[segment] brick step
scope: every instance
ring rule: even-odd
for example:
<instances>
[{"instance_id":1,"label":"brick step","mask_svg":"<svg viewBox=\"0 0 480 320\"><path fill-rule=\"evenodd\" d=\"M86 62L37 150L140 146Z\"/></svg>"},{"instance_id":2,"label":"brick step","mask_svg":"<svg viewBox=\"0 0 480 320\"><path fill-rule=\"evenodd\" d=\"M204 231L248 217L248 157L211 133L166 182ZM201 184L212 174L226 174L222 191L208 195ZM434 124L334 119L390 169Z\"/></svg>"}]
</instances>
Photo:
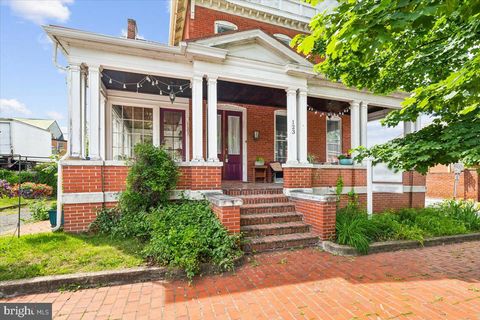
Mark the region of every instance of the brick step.
<instances>
[{"instance_id":1,"label":"brick step","mask_svg":"<svg viewBox=\"0 0 480 320\"><path fill-rule=\"evenodd\" d=\"M307 233L311 230L309 226L301 221L294 221L296 222L278 223L265 224L242 226L240 231L245 234L246 237L255 237L276 235L280 235L296 233Z\"/></svg>"},{"instance_id":2,"label":"brick step","mask_svg":"<svg viewBox=\"0 0 480 320\"><path fill-rule=\"evenodd\" d=\"M289 202L289 201L288 197L282 194L268 194L264 195L248 195L238 196L243 200L243 204L251 204L270 203L282 203Z\"/></svg>"},{"instance_id":3,"label":"brick step","mask_svg":"<svg viewBox=\"0 0 480 320\"><path fill-rule=\"evenodd\" d=\"M240 205L240 213L246 215L250 214L265 213L289 212L295 211L295 206L293 202L287 202L283 203L268 203L252 204Z\"/></svg>"},{"instance_id":4,"label":"brick step","mask_svg":"<svg viewBox=\"0 0 480 320\"><path fill-rule=\"evenodd\" d=\"M240 215L240 226L257 225L263 224L282 223L293 222L298 221L302 221L303 216L295 212L280 212L276 213L264 213L258 214Z\"/></svg>"},{"instance_id":5,"label":"brick step","mask_svg":"<svg viewBox=\"0 0 480 320\"><path fill-rule=\"evenodd\" d=\"M233 188L223 189L223 193L227 195L234 196L239 196L258 195L268 195L279 194L283 194L283 188L263 188L259 187L257 188L253 187L251 188L246 189L238 188Z\"/></svg>"},{"instance_id":6,"label":"brick step","mask_svg":"<svg viewBox=\"0 0 480 320\"><path fill-rule=\"evenodd\" d=\"M289 234L272 236L245 238L245 242L242 247L245 252L260 252L276 250L295 248L301 247L312 246L317 244L319 240L317 236L312 233L296 233L292 234Z\"/></svg>"}]
</instances>

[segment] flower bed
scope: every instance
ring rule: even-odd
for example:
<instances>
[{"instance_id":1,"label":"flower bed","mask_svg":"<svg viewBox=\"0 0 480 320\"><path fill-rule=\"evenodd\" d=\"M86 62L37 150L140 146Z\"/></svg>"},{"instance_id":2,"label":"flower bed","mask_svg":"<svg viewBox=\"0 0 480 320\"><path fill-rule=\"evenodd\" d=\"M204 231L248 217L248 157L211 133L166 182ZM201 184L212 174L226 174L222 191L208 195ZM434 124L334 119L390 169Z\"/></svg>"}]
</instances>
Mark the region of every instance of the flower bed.
<instances>
[{"instance_id":1,"label":"flower bed","mask_svg":"<svg viewBox=\"0 0 480 320\"><path fill-rule=\"evenodd\" d=\"M357 203L349 203L346 208L338 210L336 225L336 243L353 247L360 253L364 254L369 253L370 243L397 240L414 240L421 244L427 239L442 236L447 236L480 232L480 219L479 208L473 202L463 201L458 202L450 200L432 207L417 209L404 209L397 211L390 211L373 215L370 219L365 211L359 208Z\"/></svg>"}]
</instances>

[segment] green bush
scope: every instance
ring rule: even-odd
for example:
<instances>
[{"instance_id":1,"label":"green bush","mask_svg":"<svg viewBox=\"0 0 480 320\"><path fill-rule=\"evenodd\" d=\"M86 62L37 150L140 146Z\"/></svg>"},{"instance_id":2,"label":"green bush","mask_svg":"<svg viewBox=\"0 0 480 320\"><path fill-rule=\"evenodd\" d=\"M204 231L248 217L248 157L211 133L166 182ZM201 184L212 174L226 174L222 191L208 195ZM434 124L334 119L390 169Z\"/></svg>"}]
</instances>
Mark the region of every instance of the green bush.
<instances>
[{"instance_id":1,"label":"green bush","mask_svg":"<svg viewBox=\"0 0 480 320\"><path fill-rule=\"evenodd\" d=\"M46 200L36 200L38 201L34 201L29 204L29 210L31 211L32 217L34 220L39 221L48 220L49 216L48 212L50 208L45 201Z\"/></svg>"},{"instance_id":2,"label":"green bush","mask_svg":"<svg viewBox=\"0 0 480 320\"><path fill-rule=\"evenodd\" d=\"M36 165L32 170L35 174L34 178L34 182L48 185L53 188L53 193L56 194L57 186L57 179L58 165L56 161L50 161L52 162L41 163Z\"/></svg>"},{"instance_id":3,"label":"green bush","mask_svg":"<svg viewBox=\"0 0 480 320\"><path fill-rule=\"evenodd\" d=\"M0 169L0 180L5 180L11 185L17 184L18 182L18 172L1 168Z\"/></svg>"},{"instance_id":4,"label":"green bush","mask_svg":"<svg viewBox=\"0 0 480 320\"><path fill-rule=\"evenodd\" d=\"M31 171L19 171L21 172L17 173L18 183L25 183L29 182L36 183L36 173Z\"/></svg>"},{"instance_id":5,"label":"green bush","mask_svg":"<svg viewBox=\"0 0 480 320\"><path fill-rule=\"evenodd\" d=\"M480 216L473 202L461 201L446 201L434 207L418 209L407 208L396 211L388 211L378 214L374 214L370 220L364 210L359 208L357 201L350 201L346 208L338 210L336 223L337 243L353 246L361 253L367 253L370 242L377 241L402 240L414 240L422 243L427 238L460 234L480 231Z\"/></svg>"},{"instance_id":6,"label":"green bush","mask_svg":"<svg viewBox=\"0 0 480 320\"><path fill-rule=\"evenodd\" d=\"M124 239L133 237L143 241L150 240L151 226L149 219L150 214L142 211L138 212L122 212L116 207L114 208L107 208L100 210L97 214L96 220L90 225L89 230L92 232L107 235L113 238L120 238Z\"/></svg>"},{"instance_id":7,"label":"green bush","mask_svg":"<svg viewBox=\"0 0 480 320\"><path fill-rule=\"evenodd\" d=\"M175 188L178 177L178 170L176 165L169 153L161 147L156 147L150 144L137 144L134 149L135 156L130 170L127 179L126 191L122 193L119 203L122 213L132 212L139 213L137 212L147 211L152 208L156 208L168 201L170 192Z\"/></svg>"},{"instance_id":8,"label":"green bush","mask_svg":"<svg viewBox=\"0 0 480 320\"><path fill-rule=\"evenodd\" d=\"M239 237L230 235L213 213L207 201L183 201L179 203L172 203L154 211L150 219L152 226L152 237L144 252L149 259L161 264L185 269L188 277L192 277L199 272L201 263L211 263L222 270L232 270L234 266L234 260L242 255L239 246Z\"/></svg>"}]
</instances>

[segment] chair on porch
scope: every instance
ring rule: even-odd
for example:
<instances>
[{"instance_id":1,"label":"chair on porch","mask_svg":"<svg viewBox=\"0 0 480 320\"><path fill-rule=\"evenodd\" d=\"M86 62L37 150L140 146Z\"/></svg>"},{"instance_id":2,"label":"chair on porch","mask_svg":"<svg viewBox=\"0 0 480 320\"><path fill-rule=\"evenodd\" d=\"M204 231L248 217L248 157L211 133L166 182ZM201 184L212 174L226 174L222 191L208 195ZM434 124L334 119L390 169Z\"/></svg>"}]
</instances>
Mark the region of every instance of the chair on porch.
<instances>
[{"instance_id":1,"label":"chair on porch","mask_svg":"<svg viewBox=\"0 0 480 320\"><path fill-rule=\"evenodd\" d=\"M283 183L283 171L282 166L280 162L271 162L269 165L272 171L272 179L274 183Z\"/></svg>"}]
</instances>

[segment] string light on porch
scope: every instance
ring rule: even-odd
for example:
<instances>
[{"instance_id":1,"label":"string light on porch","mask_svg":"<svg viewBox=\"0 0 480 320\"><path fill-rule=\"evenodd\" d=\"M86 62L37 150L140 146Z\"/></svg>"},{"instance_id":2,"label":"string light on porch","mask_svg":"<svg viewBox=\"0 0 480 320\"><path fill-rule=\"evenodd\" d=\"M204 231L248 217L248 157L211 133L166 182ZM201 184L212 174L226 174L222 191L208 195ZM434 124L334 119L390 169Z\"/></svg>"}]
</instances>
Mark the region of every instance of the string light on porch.
<instances>
[{"instance_id":1,"label":"string light on porch","mask_svg":"<svg viewBox=\"0 0 480 320\"><path fill-rule=\"evenodd\" d=\"M313 112L320 115L320 117L326 116L329 118L342 116L348 113L350 109L350 107L348 107L339 112L334 112L330 111L324 112L326 111L321 111L317 110L311 106L307 106L307 110L311 112Z\"/></svg>"},{"instance_id":2,"label":"string light on porch","mask_svg":"<svg viewBox=\"0 0 480 320\"><path fill-rule=\"evenodd\" d=\"M156 78L155 76L147 75L137 82L124 82L113 78L107 74L102 73L101 76L106 78L109 84L117 84L126 90L129 87L135 87L138 94L140 88L142 88L144 84L149 85L157 89L159 93L159 95L163 95L165 92L169 97L172 104L175 101L176 97L179 93L183 93L187 88L191 88L191 84L190 82L183 84L172 84L166 83Z\"/></svg>"}]
</instances>

